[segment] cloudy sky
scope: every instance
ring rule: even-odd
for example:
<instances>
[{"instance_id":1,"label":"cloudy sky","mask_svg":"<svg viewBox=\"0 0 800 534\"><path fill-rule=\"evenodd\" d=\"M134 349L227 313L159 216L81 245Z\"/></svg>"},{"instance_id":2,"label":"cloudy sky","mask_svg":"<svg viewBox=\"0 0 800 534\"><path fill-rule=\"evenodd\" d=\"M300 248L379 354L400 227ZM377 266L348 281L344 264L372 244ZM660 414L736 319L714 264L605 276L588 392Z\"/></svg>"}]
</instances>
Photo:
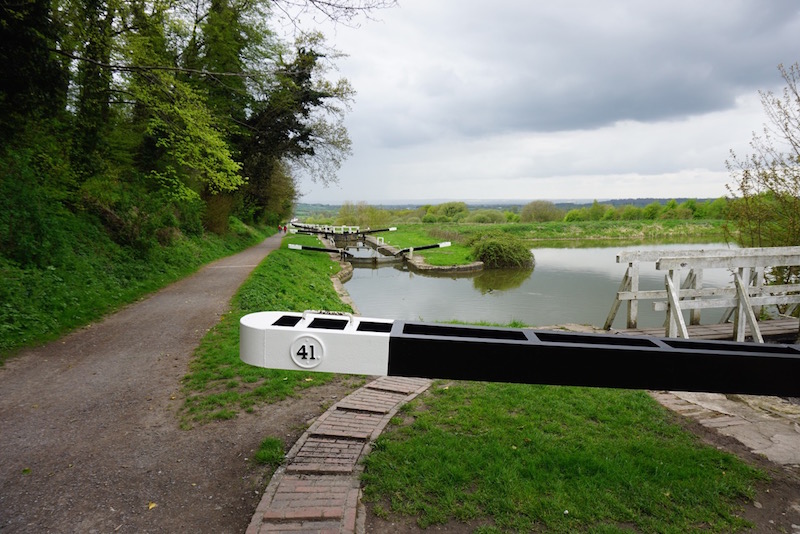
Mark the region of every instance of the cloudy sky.
<instances>
[{"instance_id":1,"label":"cloudy sky","mask_svg":"<svg viewBox=\"0 0 800 534\"><path fill-rule=\"evenodd\" d=\"M399 7L374 13L375 20L362 20L358 28L324 26L329 43L350 56L339 61L339 75L348 78L358 93L345 122L353 142L353 154L340 169L338 183L325 187L305 180L300 183L301 202L340 203L344 201L378 203L435 200L497 200L710 197L724 196L730 177L724 165L731 149L746 154L752 132L761 128L765 120L757 91L782 88L778 65L800 62L800 4L795 0L673 0L661 3L638 0L493 1L461 0L400 0Z\"/></svg>"}]
</instances>

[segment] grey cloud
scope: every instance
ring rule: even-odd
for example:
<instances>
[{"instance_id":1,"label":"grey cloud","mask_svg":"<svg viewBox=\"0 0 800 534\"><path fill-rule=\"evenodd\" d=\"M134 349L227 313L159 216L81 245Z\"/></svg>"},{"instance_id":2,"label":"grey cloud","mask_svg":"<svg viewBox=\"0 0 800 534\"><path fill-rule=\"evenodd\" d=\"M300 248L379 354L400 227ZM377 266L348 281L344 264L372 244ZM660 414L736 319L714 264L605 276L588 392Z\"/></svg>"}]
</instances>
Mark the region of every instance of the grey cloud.
<instances>
[{"instance_id":1,"label":"grey cloud","mask_svg":"<svg viewBox=\"0 0 800 534\"><path fill-rule=\"evenodd\" d=\"M761 2L744 0L736 2L673 2L661 5L640 2L592 3L573 2L552 4L512 2L494 3L491 12L472 3L449 4L454 10L446 20L426 20L413 33L424 41L399 45L398 55L417 44L426 48L430 58L398 94L399 101L383 109L388 119L384 133L386 142L422 142L443 135L470 137L512 131L547 132L597 128L625 120L648 122L682 118L732 107L738 94L764 89L779 81L776 64L795 60L786 54L796 53L796 36L800 31L800 10L796 1ZM394 108L403 116L393 119L387 114ZM386 14L387 24L391 24L392 13Z\"/></svg>"}]
</instances>

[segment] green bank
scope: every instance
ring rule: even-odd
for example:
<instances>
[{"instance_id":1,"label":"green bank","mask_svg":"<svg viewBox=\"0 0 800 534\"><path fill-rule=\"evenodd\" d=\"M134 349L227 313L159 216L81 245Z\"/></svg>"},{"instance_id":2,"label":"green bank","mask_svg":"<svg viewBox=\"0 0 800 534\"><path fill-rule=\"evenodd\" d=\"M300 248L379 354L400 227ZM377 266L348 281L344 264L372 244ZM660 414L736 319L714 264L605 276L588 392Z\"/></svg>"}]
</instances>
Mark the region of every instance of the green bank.
<instances>
[{"instance_id":1,"label":"green bank","mask_svg":"<svg viewBox=\"0 0 800 534\"><path fill-rule=\"evenodd\" d=\"M748 525L739 515L754 493L754 485L766 477L731 455L704 444L677 424L676 417L643 392L601 389L504 384L436 382L426 395L407 405L378 440L365 465L364 495L374 514L393 522L409 521L423 528L449 524L484 533L517 532L670 533L743 531Z\"/></svg>"},{"instance_id":2,"label":"green bank","mask_svg":"<svg viewBox=\"0 0 800 534\"><path fill-rule=\"evenodd\" d=\"M141 249L120 245L90 216L54 216L47 234L47 243L30 244L31 253L46 247L50 249L45 261L23 263L0 253L0 363L21 348L53 340L73 329L86 325L117 309L190 274L203 265L221 257L240 251L261 241L267 236L263 229L246 225L232 217L230 221L230 230L222 235L210 233L177 235L164 244Z\"/></svg>"}]
</instances>

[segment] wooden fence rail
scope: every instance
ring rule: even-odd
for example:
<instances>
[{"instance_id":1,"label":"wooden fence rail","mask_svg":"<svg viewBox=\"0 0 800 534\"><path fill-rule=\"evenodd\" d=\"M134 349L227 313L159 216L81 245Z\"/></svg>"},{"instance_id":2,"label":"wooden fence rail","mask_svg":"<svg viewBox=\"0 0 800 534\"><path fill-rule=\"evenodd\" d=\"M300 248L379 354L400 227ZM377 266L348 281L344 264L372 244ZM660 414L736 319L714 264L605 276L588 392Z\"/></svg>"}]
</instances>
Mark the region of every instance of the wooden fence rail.
<instances>
[{"instance_id":1,"label":"wooden fence rail","mask_svg":"<svg viewBox=\"0 0 800 534\"><path fill-rule=\"evenodd\" d=\"M800 266L800 247L773 247L765 248L668 251L641 251L623 252L617 255L617 263L628 263L627 268L604 327L610 329L622 302L627 302L627 329L637 328L638 302L642 300L652 300L655 311L666 311L665 336L688 338L688 330L681 310L690 310L690 325L700 325L700 310L711 308L728 308L729 312L723 316L723 321L734 316L734 340L744 341L747 326L754 340L763 341L757 321L762 306L800 304L800 284L764 285L765 273L770 268ZM654 262L657 270L665 271L665 290L639 290L639 266L640 262ZM704 269L727 269L733 272L733 286L724 288L703 288L703 273ZM680 271L689 269L684 284L680 285Z\"/></svg>"}]
</instances>

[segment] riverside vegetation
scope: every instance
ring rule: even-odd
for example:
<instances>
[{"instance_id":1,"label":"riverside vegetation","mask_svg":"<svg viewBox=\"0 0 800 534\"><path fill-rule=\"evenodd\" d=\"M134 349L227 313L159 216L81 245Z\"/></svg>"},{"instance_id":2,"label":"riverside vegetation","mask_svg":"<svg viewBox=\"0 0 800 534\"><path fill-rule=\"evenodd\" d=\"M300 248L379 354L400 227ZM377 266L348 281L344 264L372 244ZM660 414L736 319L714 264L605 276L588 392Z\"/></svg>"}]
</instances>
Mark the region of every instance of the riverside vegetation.
<instances>
[{"instance_id":1,"label":"riverside vegetation","mask_svg":"<svg viewBox=\"0 0 800 534\"><path fill-rule=\"evenodd\" d=\"M245 225L235 218L231 218L231 231L224 235L182 236L168 245L152 247L146 254L115 243L103 229L84 217L64 217L48 232L52 241L58 241L57 252L49 256L44 266L23 265L0 254L0 363L18 348L51 340L73 329L87 324L120 307L192 273L204 264L257 243L266 237L264 230Z\"/></svg>"},{"instance_id":2,"label":"riverside vegetation","mask_svg":"<svg viewBox=\"0 0 800 534\"><path fill-rule=\"evenodd\" d=\"M142 229L135 243L120 242L119 236L106 230L96 217L88 213L56 209L40 213L43 227L33 233L12 233L20 241L15 244L16 255L6 246L0 254L0 273L4 282L0 287L0 362L18 348L46 341L99 318L104 314L186 275L205 263L255 243L266 235L263 227L245 224L236 217L229 217L229 231L221 233L176 231L167 237L158 238L158 232L148 233ZM425 260L434 265L458 265L474 261L475 255L472 245L488 235L514 245L513 250L520 251L520 242L530 247L545 240L584 239L665 239L720 238L724 233L722 220L595 221L573 222L505 223L492 224L451 222L433 223L401 223L399 231L384 234L386 241L399 247L418 246L446 240L453 242L451 247L424 251ZM369 209L385 219L389 211Z\"/></svg>"}]
</instances>

